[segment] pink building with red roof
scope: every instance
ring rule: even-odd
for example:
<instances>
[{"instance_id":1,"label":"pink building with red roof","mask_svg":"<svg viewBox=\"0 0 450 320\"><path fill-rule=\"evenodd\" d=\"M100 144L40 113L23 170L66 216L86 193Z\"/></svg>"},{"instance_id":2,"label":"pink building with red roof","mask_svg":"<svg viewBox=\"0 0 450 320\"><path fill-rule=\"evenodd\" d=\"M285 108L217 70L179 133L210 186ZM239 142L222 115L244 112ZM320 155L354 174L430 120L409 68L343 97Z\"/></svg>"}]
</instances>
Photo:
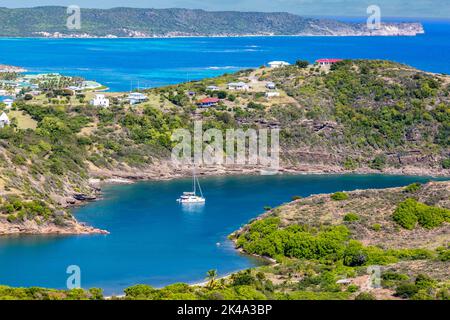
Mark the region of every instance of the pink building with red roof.
<instances>
[{"instance_id":1,"label":"pink building with red roof","mask_svg":"<svg viewBox=\"0 0 450 320\"><path fill-rule=\"evenodd\" d=\"M343 61L343 59L331 59L325 58L323 59L319 59L315 62L321 66L329 66L338 62Z\"/></svg>"}]
</instances>

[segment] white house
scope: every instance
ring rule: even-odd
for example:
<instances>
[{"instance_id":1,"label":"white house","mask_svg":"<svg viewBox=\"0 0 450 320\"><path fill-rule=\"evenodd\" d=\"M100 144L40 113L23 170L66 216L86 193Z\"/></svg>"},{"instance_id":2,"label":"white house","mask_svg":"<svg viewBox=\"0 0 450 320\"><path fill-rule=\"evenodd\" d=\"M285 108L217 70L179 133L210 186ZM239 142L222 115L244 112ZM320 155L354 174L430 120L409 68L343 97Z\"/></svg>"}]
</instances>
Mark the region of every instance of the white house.
<instances>
[{"instance_id":1,"label":"white house","mask_svg":"<svg viewBox=\"0 0 450 320\"><path fill-rule=\"evenodd\" d=\"M265 97L268 99L275 97L279 97L280 95L280 93L276 91L270 91L272 92L267 92L265 93Z\"/></svg>"},{"instance_id":2,"label":"white house","mask_svg":"<svg viewBox=\"0 0 450 320\"><path fill-rule=\"evenodd\" d=\"M250 89L249 85L243 82L239 82L235 83L230 83L228 84L228 88L229 90L244 91L248 91Z\"/></svg>"},{"instance_id":3,"label":"white house","mask_svg":"<svg viewBox=\"0 0 450 320\"><path fill-rule=\"evenodd\" d=\"M272 68L278 68L288 66L291 64L285 61L271 61L273 62L269 62L268 65Z\"/></svg>"},{"instance_id":4,"label":"white house","mask_svg":"<svg viewBox=\"0 0 450 320\"><path fill-rule=\"evenodd\" d=\"M108 98L106 98L104 94L96 94L94 100L93 98L90 102L90 104L94 106L105 107L105 108L109 107L109 104L110 102Z\"/></svg>"},{"instance_id":5,"label":"white house","mask_svg":"<svg viewBox=\"0 0 450 320\"><path fill-rule=\"evenodd\" d=\"M342 59L334 59L323 58L325 59L320 59L316 60L316 63L320 66L330 66L336 63L343 61Z\"/></svg>"},{"instance_id":6,"label":"white house","mask_svg":"<svg viewBox=\"0 0 450 320\"><path fill-rule=\"evenodd\" d=\"M272 90L276 89L276 84L272 82L268 82L266 85L266 88Z\"/></svg>"},{"instance_id":7,"label":"white house","mask_svg":"<svg viewBox=\"0 0 450 320\"><path fill-rule=\"evenodd\" d=\"M145 95L141 93L137 92L132 92L134 93L130 93L127 99L130 103L132 105L141 103L149 99L148 98L146 95Z\"/></svg>"},{"instance_id":8,"label":"white house","mask_svg":"<svg viewBox=\"0 0 450 320\"><path fill-rule=\"evenodd\" d=\"M209 91L218 91L219 89L219 87L212 85L210 87L209 85L206 89Z\"/></svg>"},{"instance_id":9,"label":"white house","mask_svg":"<svg viewBox=\"0 0 450 320\"><path fill-rule=\"evenodd\" d=\"M8 99L10 98L3 100L2 102L5 104L7 108L12 108L12 106L14 102L14 100L12 99Z\"/></svg>"},{"instance_id":10,"label":"white house","mask_svg":"<svg viewBox=\"0 0 450 320\"><path fill-rule=\"evenodd\" d=\"M0 116L0 128L4 128L3 127L10 124L10 121L8 117L4 111Z\"/></svg>"}]
</instances>

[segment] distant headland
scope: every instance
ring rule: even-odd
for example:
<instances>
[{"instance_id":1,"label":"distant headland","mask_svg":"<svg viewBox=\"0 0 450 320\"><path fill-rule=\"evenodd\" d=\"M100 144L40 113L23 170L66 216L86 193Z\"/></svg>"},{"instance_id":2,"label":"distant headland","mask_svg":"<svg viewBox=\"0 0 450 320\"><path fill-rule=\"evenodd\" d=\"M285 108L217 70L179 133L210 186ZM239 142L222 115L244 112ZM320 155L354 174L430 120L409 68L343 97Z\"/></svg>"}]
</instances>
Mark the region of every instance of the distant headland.
<instances>
[{"instance_id":1,"label":"distant headland","mask_svg":"<svg viewBox=\"0 0 450 320\"><path fill-rule=\"evenodd\" d=\"M0 33L0 37L30 37L53 38L143 38L200 37L275 36L415 36L425 32L421 23L405 23L384 22L376 29L369 29L365 23L352 23L339 21L331 19L319 19L307 18L288 13L236 12L229 11L217 12L187 9L154 9L132 8L92 9L81 9L80 28L69 29L67 25L68 15L66 7L58 6L44 6L42 7L13 9L5 8L0 8L0 20L3 24Z\"/></svg>"}]
</instances>

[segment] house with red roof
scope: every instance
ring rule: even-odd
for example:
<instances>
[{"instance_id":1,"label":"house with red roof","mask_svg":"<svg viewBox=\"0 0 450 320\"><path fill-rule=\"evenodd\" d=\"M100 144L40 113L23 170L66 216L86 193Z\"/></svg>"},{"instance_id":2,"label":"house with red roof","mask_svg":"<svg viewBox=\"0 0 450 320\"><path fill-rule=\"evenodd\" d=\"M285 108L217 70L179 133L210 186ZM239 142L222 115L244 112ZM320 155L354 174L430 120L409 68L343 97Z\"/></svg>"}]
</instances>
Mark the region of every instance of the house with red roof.
<instances>
[{"instance_id":1,"label":"house with red roof","mask_svg":"<svg viewBox=\"0 0 450 320\"><path fill-rule=\"evenodd\" d=\"M197 102L197 105L200 107L211 107L217 105L219 103L220 99L216 98L205 98Z\"/></svg>"},{"instance_id":2,"label":"house with red roof","mask_svg":"<svg viewBox=\"0 0 450 320\"><path fill-rule=\"evenodd\" d=\"M315 60L317 61L315 62L321 66L330 66L338 62L343 61L343 59L332 59L325 58L321 59Z\"/></svg>"}]
</instances>

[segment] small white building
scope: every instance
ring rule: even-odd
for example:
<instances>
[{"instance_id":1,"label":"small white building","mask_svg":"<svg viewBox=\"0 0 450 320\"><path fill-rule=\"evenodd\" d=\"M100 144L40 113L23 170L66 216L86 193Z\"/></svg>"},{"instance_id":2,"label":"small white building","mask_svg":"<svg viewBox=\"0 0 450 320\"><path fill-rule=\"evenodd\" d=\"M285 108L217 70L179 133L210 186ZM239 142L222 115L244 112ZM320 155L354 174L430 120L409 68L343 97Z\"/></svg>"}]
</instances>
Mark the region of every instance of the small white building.
<instances>
[{"instance_id":1,"label":"small white building","mask_svg":"<svg viewBox=\"0 0 450 320\"><path fill-rule=\"evenodd\" d=\"M132 105L141 103L146 101L148 98L147 96L141 93L137 92L134 92L129 94L127 99L130 103Z\"/></svg>"},{"instance_id":2,"label":"small white building","mask_svg":"<svg viewBox=\"0 0 450 320\"><path fill-rule=\"evenodd\" d=\"M344 61L341 59L334 59L323 58L325 59L320 59L316 60L316 62L319 66L324 67L330 66L339 62Z\"/></svg>"},{"instance_id":3,"label":"small white building","mask_svg":"<svg viewBox=\"0 0 450 320\"><path fill-rule=\"evenodd\" d=\"M238 82L236 83L229 83L228 85L228 89L230 90L243 91L247 91L251 88L250 87L247 83L242 82Z\"/></svg>"},{"instance_id":4,"label":"small white building","mask_svg":"<svg viewBox=\"0 0 450 320\"><path fill-rule=\"evenodd\" d=\"M90 102L91 105L98 107L102 107L106 108L109 107L110 102L108 98L103 94L96 94L94 100L93 98Z\"/></svg>"},{"instance_id":5,"label":"small white building","mask_svg":"<svg viewBox=\"0 0 450 320\"><path fill-rule=\"evenodd\" d=\"M270 91L272 92L267 92L265 93L265 97L268 99L275 97L279 97L280 95L280 93L276 91Z\"/></svg>"},{"instance_id":6,"label":"small white building","mask_svg":"<svg viewBox=\"0 0 450 320\"><path fill-rule=\"evenodd\" d=\"M9 118L5 112L3 112L0 116L0 128L4 128L3 127L10 124L10 122Z\"/></svg>"},{"instance_id":7,"label":"small white building","mask_svg":"<svg viewBox=\"0 0 450 320\"><path fill-rule=\"evenodd\" d=\"M14 100L12 99L8 99L10 98L6 99L2 101L6 106L6 108L12 108L12 106L14 102Z\"/></svg>"},{"instance_id":8,"label":"small white building","mask_svg":"<svg viewBox=\"0 0 450 320\"><path fill-rule=\"evenodd\" d=\"M272 82L268 82L266 85L266 88L271 90L275 90L276 88L276 84Z\"/></svg>"},{"instance_id":9,"label":"small white building","mask_svg":"<svg viewBox=\"0 0 450 320\"><path fill-rule=\"evenodd\" d=\"M218 91L219 89L219 87L212 85L210 87L209 85L206 89L209 91Z\"/></svg>"},{"instance_id":10,"label":"small white building","mask_svg":"<svg viewBox=\"0 0 450 320\"><path fill-rule=\"evenodd\" d=\"M273 62L269 62L268 65L272 68L278 68L288 66L291 64L285 61L271 61Z\"/></svg>"},{"instance_id":11,"label":"small white building","mask_svg":"<svg viewBox=\"0 0 450 320\"><path fill-rule=\"evenodd\" d=\"M352 280L348 279L343 279L336 281L336 284L344 285L348 285L352 283Z\"/></svg>"}]
</instances>

